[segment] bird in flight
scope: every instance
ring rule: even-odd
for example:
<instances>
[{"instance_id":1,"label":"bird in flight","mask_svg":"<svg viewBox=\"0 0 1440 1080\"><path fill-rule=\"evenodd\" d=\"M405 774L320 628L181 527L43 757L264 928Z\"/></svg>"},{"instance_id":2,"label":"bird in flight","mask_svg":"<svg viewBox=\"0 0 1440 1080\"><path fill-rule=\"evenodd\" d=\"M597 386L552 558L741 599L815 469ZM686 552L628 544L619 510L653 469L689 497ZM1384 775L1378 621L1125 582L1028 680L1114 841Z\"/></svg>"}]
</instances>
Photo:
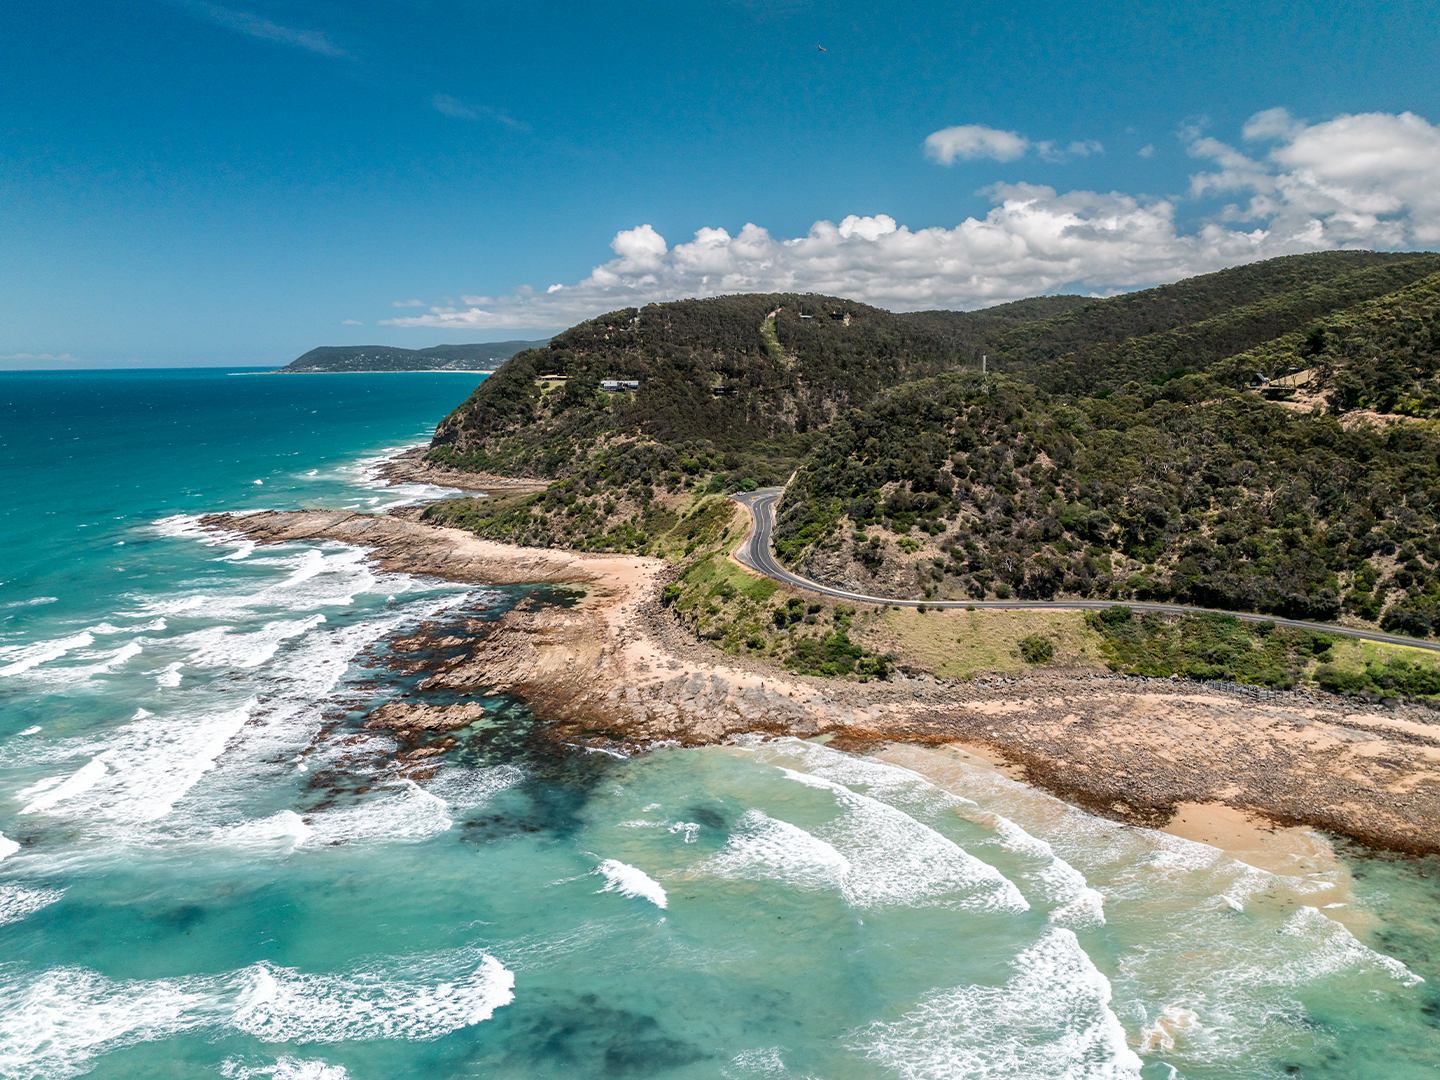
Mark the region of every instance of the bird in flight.
<instances>
[{"instance_id":1,"label":"bird in flight","mask_svg":"<svg viewBox=\"0 0 1440 1080\"><path fill-rule=\"evenodd\" d=\"M823 52L827 51L823 46L819 46L817 45L818 52L819 51Z\"/></svg>"}]
</instances>

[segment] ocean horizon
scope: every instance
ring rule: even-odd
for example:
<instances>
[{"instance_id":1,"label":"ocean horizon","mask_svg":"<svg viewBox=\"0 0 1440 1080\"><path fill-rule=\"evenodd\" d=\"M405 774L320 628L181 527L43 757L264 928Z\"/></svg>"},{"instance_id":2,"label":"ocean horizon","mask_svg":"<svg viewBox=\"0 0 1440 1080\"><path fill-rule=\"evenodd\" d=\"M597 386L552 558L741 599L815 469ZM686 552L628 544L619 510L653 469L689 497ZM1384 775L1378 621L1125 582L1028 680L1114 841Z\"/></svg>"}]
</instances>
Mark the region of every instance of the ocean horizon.
<instances>
[{"instance_id":1,"label":"ocean horizon","mask_svg":"<svg viewBox=\"0 0 1440 1080\"><path fill-rule=\"evenodd\" d=\"M237 379L260 368L0 372L6 544L0 579L0 1077L157 1076L350 1080L469 1077L1168 1078L1431 1077L1440 1058L1439 858L1406 859L1317 835L1315 853L1277 870L1251 865L1209 845L1095 816L947 750L895 745L873 755L843 753L816 739L750 737L710 748L663 746L626 758L540 737L547 718L504 692L475 698L484 713L422 771L398 761L393 737L362 725L373 709L416 692L417 677L391 643L425 625L475 634L520 602L567 603L560 589L466 584L378 569L360 549L331 541L267 545L200 525L203 514L316 508L378 513L458 494L434 485L385 483L377 466L428 436L471 389L451 372L394 373L386 380Z\"/></svg>"}]
</instances>

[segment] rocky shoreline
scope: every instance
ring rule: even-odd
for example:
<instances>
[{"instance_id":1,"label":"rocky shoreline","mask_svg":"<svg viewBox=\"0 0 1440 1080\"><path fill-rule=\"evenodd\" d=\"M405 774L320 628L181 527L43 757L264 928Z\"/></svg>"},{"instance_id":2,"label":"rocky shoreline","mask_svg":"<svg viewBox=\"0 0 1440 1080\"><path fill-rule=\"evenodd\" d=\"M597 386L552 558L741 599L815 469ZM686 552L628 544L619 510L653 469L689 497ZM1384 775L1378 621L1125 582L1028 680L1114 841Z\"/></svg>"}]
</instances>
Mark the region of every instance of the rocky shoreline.
<instances>
[{"instance_id":1,"label":"rocky shoreline","mask_svg":"<svg viewBox=\"0 0 1440 1080\"><path fill-rule=\"evenodd\" d=\"M659 559L508 546L424 522L410 509L385 516L319 511L206 516L201 523L264 543L329 539L366 547L383 568L477 584L564 584L586 593L572 606L525 601L486 627L471 649L428 668L418 691L443 691L447 700L504 691L525 700L562 740L626 753L659 743L702 745L750 732L829 737L831 746L863 751L891 741L959 745L994 761L1012 775L1106 817L1163 827L1181 804L1222 804L1281 825L1311 825L1385 849L1422 855L1440 850L1440 715L1419 706L1362 705L1315 692L1255 701L1182 681L1130 678L1095 669L1047 671L1026 678L949 683L921 675L865 684L792 675L758 658L732 656L694 638L658 600L673 569ZM444 753L452 729L478 705L433 706L419 702L378 708L365 725L419 738L405 758ZM451 629L439 623L406 640L417 650L444 642Z\"/></svg>"},{"instance_id":2,"label":"rocky shoreline","mask_svg":"<svg viewBox=\"0 0 1440 1080\"><path fill-rule=\"evenodd\" d=\"M479 492L527 492L544 491L549 482L483 473L466 472L424 460L429 447L424 445L406 450L387 458L376 467L375 474L392 484L405 483L419 483Z\"/></svg>"}]
</instances>

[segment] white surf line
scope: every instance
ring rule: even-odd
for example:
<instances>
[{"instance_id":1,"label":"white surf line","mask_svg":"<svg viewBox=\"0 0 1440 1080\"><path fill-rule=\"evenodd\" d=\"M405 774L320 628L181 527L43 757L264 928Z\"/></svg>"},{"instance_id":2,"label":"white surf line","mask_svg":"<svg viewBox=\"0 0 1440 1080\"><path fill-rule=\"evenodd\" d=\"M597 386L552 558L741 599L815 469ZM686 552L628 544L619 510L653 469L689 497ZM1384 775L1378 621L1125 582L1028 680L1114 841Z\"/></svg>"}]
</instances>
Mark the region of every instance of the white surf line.
<instances>
[{"instance_id":1,"label":"white surf line","mask_svg":"<svg viewBox=\"0 0 1440 1080\"><path fill-rule=\"evenodd\" d=\"M1011 961L1016 973L1002 987L970 986L935 992L895 1022L876 1022L849 1035L848 1046L909 1080L940 1076L953 1080L1058 1077L1092 1080L1139 1080L1143 1063L1129 1046L1124 1029L1111 1007L1112 988L1069 929L1053 927Z\"/></svg>"},{"instance_id":2,"label":"white surf line","mask_svg":"<svg viewBox=\"0 0 1440 1080\"><path fill-rule=\"evenodd\" d=\"M848 903L858 907L944 905L968 910L1022 912L1031 907L1015 885L999 869L974 856L947 837L895 807L825 778L779 766L787 778L811 787L831 790L843 815L814 832L848 859L851 869L842 880L841 891ZM956 894L969 894L957 901L946 899Z\"/></svg>"},{"instance_id":3,"label":"white surf line","mask_svg":"<svg viewBox=\"0 0 1440 1080\"><path fill-rule=\"evenodd\" d=\"M0 669L0 677L11 677L25 672L36 666L60 658L72 649L88 647L95 639L87 630L63 639L42 642L8 651L19 658Z\"/></svg>"},{"instance_id":4,"label":"white surf line","mask_svg":"<svg viewBox=\"0 0 1440 1080\"><path fill-rule=\"evenodd\" d=\"M880 761L841 754L813 744L799 742L803 755L811 760L812 773L841 782L866 785L874 794L915 816L936 810L927 803L938 801L947 813L953 813L999 835L1002 849L1035 861L1039 865L1024 872L1025 878L1034 882L1051 908L1050 921L1074 927L1091 927L1104 924L1103 895L1091 886L1083 873L1056 853L1052 846L1004 815L981 807L980 803L938 785L925 774L891 760Z\"/></svg>"},{"instance_id":5,"label":"white surf line","mask_svg":"<svg viewBox=\"0 0 1440 1080\"><path fill-rule=\"evenodd\" d=\"M603 875L608 883L595 893L615 892L628 898L645 899L661 909L668 908L668 897L663 887L638 868L612 859L606 859L591 873Z\"/></svg>"},{"instance_id":6,"label":"white surf line","mask_svg":"<svg viewBox=\"0 0 1440 1080\"><path fill-rule=\"evenodd\" d=\"M95 1058L125 1047L195 1031L243 1032L267 1043L333 1043L382 1040L432 1040L486 1020L514 999L514 974L488 953L468 947L441 953L379 958L332 974L311 974L262 962L229 973L142 980L112 980L85 968L63 967L32 974L14 969L0 972L0 1076L39 1080L77 1076L89 1071Z\"/></svg>"}]
</instances>

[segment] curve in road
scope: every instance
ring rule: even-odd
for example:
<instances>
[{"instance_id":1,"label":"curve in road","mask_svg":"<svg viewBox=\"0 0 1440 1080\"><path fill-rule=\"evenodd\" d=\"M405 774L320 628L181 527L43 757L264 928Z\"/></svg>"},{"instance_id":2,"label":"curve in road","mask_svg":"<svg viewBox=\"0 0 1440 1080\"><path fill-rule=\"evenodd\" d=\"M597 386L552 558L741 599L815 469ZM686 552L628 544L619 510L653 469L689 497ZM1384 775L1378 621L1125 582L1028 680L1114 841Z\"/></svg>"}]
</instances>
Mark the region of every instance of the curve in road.
<instances>
[{"instance_id":1,"label":"curve in road","mask_svg":"<svg viewBox=\"0 0 1440 1080\"><path fill-rule=\"evenodd\" d=\"M774 508L783 488L764 488L753 492L735 494L730 497L749 511L752 521L751 533L735 552L735 556L742 564L770 578L811 592L854 602L884 605L949 609L964 608L1077 610L1103 610L1113 606L1113 602L1078 600L1041 601L1004 600L946 601L901 599L871 596L830 587L795 574L782 567L774 557L771 541ZM1220 613L1251 622L1272 621L1278 626L1327 632L1385 644L1400 645L1440 652L1440 642L1425 641L1381 632L1307 621L1278 618L1259 614L1150 602L1130 602L1125 605L1135 610L1183 614Z\"/></svg>"}]
</instances>

